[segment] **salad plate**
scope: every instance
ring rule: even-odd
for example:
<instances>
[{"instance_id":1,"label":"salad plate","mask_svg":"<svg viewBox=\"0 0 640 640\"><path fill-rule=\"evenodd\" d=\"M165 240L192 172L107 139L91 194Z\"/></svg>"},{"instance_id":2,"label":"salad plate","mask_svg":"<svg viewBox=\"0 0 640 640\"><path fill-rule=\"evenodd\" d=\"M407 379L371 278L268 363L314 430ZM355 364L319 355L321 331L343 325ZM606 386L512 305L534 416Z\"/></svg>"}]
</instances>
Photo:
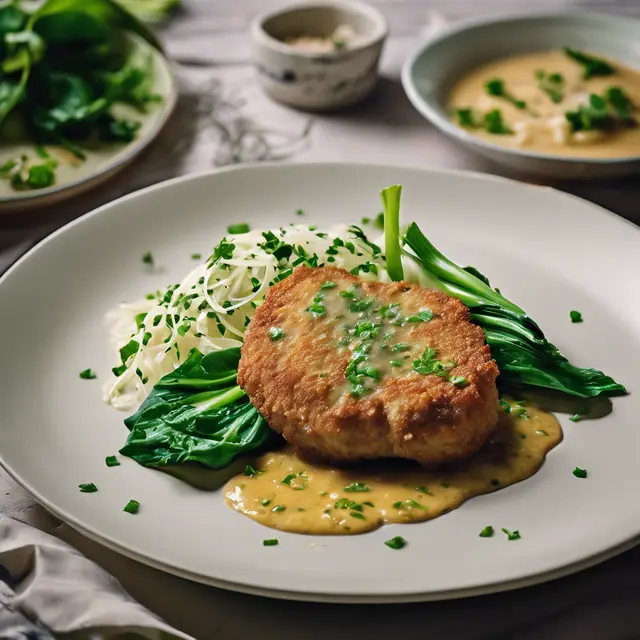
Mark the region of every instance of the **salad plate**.
<instances>
[{"instance_id":1,"label":"salad plate","mask_svg":"<svg viewBox=\"0 0 640 640\"><path fill-rule=\"evenodd\" d=\"M640 446L635 364L640 356L640 283L627 276L640 266L640 233L633 225L592 204L559 192L482 175L391 166L339 164L265 165L226 169L169 181L117 200L62 228L30 251L0 279L0 306L0 330L5 337L0 405L0 462L45 508L84 534L136 560L186 578L227 589L282 598L331 602L409 602L468 596L529 585L585 568L634 544L640 532L640 517L633 507L636 491L636 452ZM195 486L172 474L146 468L121 455L116 466L107 466L104 459L118 454L129 434L123 420L133 412L118 411L104 402L102 388L117 363L104 318L109 310L183 280L237 224L265 230L300 225L322 229L341 223L361 224L374 239L381 234L371 224L381 210L379 190L402 183L402 223L415 221L444 254L462 265L473 265L541 324L549 338L575 365L602 369L626 387L629 394L615 399L602 418L571 421L569 413L556 412L565 436L535 476L491 494L479 496L441 517L422 523L390 524L359 535L306 535L277 531L278 545L263 544L275 532L226 506L220 482ZM397 550L384 543L394 536L403 536L407 546ZM493 537L478 536L489 524L496 529ZM571 322L571 310L580 310L582 322ZM587 471L585 478L573 474L576 467ZM93 494L78 489L94 483ZM512 539L501 530L520 533ZM79 375L89 369L98 377Z\"/></svg>"}]
</instances>

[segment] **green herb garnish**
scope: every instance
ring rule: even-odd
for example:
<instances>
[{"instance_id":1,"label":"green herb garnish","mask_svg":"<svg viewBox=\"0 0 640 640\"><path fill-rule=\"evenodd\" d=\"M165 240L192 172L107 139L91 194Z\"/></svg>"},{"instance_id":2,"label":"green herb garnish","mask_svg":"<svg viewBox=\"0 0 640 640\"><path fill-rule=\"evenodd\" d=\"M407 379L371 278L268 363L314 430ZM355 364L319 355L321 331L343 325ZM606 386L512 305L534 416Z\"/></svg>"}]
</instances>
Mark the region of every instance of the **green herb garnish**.
<instances>
[{"instance_id":1,"label":"green herb garnish","mask_svg":"<svg viewBox=\"0 0 640 640\"><path fill-rule=\"evenodd\" d=\"M199 253L195 253L191 254L191 259L194 260L200 260L202 257L203 256Z\"/></svg>"},{"instance_id":2,"label":"green herb garnish","mask_svg":"<svg viewBox=\"0 0 640 640\"><path fill-rule=\"evenodd\" d=\"M580 468L576 466L574 470L573 471L573 475L578 478L582 479L587 478L587 470L585 469Z\"/></svg>"},{"instance_id":3,"label":"green herb garnish","mask_svg":"<svg viewBox=\"0 0 640 640\"><path fill-rule=\"evenodd\" d=\"M407 322L415 323L420 322L429 322L433 317L433 312L429 309L424 309L420 310L417 314L407 317Z\"/></svg>"},{"instance_id":4,"label":"green herb garnish","mask_svg":"<svg viewBox=\"0 0 640 640\"><path fill-rule=\"evenodd\" d=\"M235 224L227 226L227 232L232 235L235 235L247 233L250 231L250 225L246 223L239 223Z\"/></svg>"},{"instance_id":5,"label":"green herb garnish","mask_svg":"<svg viewBox=\"0 0 640 640\"><path fill-rule=\"evenodd\" d=\"M93 483L83 483L85 484L80 484L79 487L80 491L84 493L94 493L98 491L98 490L97 486Z\"/></svg>"},{"instance_id":6,"label":"green herb garnish","mask_svg":"<svg viewBox=\"0 0 640 640\"><path fill-rule=\"evenodd\" d=\"M330 289L337 287L336 283L334 282L329 281L325 281L320 287L321 290Z\"/></svg>"},{"instance_id":7,"label":"green herb garnish","mask_svg":"<svg viewBox=\"0 0 640 640\"><path fill-rule=\"evenodd\" d=\"M384 544L390 548L395 550L399 550L405 547L408 543L402 536L396 536L384 542Z\"/></svg>"},{"instance_id":8,"label":"green herb garnish","mask_svg":"<svg viewBox=\"0 0 640 640\"><path fill-rule=\"evenodd\" d=\"M105 459L105 463L107 467L121 466L120 465L120 463L115 455L110 455L112 456L107 456Z\"/></svg>"},{"instance_id":9,"label":"green herb garnish","mask_svg":"<svg viewBox=\"0 0 640 640\"><path fill-rule=\"evenodd\" d=\"M502 98L508 101L517 108L523 110L527 108L526 102L515 98L514 96L507 91L504 81L501 79L497 78L489 81L485 84L485 90L488 95Z\"/></svg>"},{"instance_id":10,"label":"green herb garnish","mask_svg":"<svg viewBox=\"0 0 640 640\"><path fill-rule=\"evenodd\" d=\"M502 113L497 108L486 113L484 117L484 128L489 133L499 135L510 135L515 132L503 122Z\"/></svg>"},{"instance_id":11,"label":"green herb garnish","mask_svg":"<svg viewBox=\"0 0 640 640\"><path fill-rule=\"evenodd\" d=\"M243 475L249 477L253 477L257 475L259 475L265 472L265 470L261 470L254 468L251 464L247 464L244 470Z\"/></svg>"},{"instance_id":12,"label":"green herb garnish","mask_svg":"<svg viewBox=\"0 0 640 640\"><path fill-rule=\"evenodd\" d=\"M285 334L283 329L278 327L272 327L268 329L268 334L271 341L276 341L281 340L284 336Z\"/></svg>"},{"instance_id":13,"label":"green herb garnish","mask_svg":"<svg viewBox=\"0 0 640 640\"><path fill-rule=\"evenodd\" d=\"M566 55L584 67L584 79L589 79L596 76L607 76L615 74L615 70L609 63L604 60L594 57L576 49L565 47L564 52Z\"/></svg>"},{"instance_id":14,"label":"green herb garnish","mask_svg":"<svg viewBox=\"0 0 640 640\"><path fill-rule=\"evenodd\" d=\"M483 528L478 535L484 538L493 537L494 533L494 529L493 526L489 525Z\"/></svg>"},{"instance_id":15,"label":"green herb garnish","mask_svg":"<svg viewBox=\"0 0 640 640\"><path fill-rule=\"evenodd\" d=\"M137 514L139 510L140 504L138 501L131 499L124 508L123 511L132 514Z\"/></svg>"},{"instance_id":16,"label":"green herb garnish","mask_svg":"<svg viewBox=\"0 0 640 640\"><path fill-rule=\"evenodd\" d=\"M263 546L277 546L279 543L278 539L274 538L270 538L272 539L264 539L263 542Z\"/></svg>"},{"instance_id":17,"label":"green herb garnish","mask_svg":"<svg viewBox=\"0 0 640 640\"><path fill-rule=\"evenodd\" d=\"M457 387L461 388L467 386L468 382L467 378L463 376L451 375L448 379L450 383Z\"/></svg>"},{"instance_id":18,"label":"green herb garnish","mask_svg":"<svg viewBox=\"0 0 640 640\"><path fill-rule=\"evenodd\" d=\"M579 323L583 322L583 318L581 312L575 310L571 310L570 313L570 318L572 323Z\"/></svg>"},{"instance_id":19,"label":"green herb garnish","mask_svg":"<svg viewBox=\"0 0 640 640\"><path fill-rule=\"evenodd\" d=\"M154 259L152 254L151 251L146 251L142 256L142 261L144 264L151 265L151 267L154 263Z\"/></svg>"},{"instance_id":20,"label":"green herb garnish","mask_svg":"<svg viewBox=\"0 0 640 640\"><path fill-rule=\"evenodd\" d=\"M354 482L345 486L344 489L345 492L367 492L371 490L365 483L359 482Z\"/></svg>"},{"instance_id":21,"label":"green herb garnish","mask_svg":"<svg viewBox=\"0 0 640 640\"><path fill-rule=\"evenodd\" d=\"M88 368L80 372L79 375L80 378L86 380L96 379L97 375L92 369Z\"/></svg>"},{"instance_id":22,"label":"green herb garnish","mask_svg":"<svg viewBox=\"0 0 640 640\"><path fill-rule=\"evenodd\" d=\"M286 506L282 505L278 505L274 507L273 506L272 512L282 512L286 510Z\"/></svg>"},{"instance_id":23,"label":"green herb garnish","mask_svg":"<svg viewBox=\"0 0 640 640\"><path fill-rule=\"evenodd\" d=\"M510 540L517 540L521 538L521 536L518 530L510 531L506 528L502 528L502 532L506 534L509 541Z\"/></svg>"},{"instance_id":24,"label":"green herb garnish","mask_svg":"<svg viewBox=\"0 0 640 640\"><path fill-rule=\"evenodd\" d=\"M558 104L563 101L564 93L564 77L558 73L548 73L543 70L539 70L535 72L535 76L538 82L538 86L540 90L547 94L553 103Z\"/></svg>"}]
</instances>

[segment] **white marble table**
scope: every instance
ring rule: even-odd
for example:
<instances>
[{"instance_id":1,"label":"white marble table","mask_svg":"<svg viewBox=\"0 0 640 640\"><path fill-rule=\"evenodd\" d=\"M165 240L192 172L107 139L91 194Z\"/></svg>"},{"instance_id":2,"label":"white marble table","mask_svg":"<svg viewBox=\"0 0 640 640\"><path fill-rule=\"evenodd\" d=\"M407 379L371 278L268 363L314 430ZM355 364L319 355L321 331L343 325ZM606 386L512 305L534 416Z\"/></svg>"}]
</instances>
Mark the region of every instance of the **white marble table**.
<instances>
[{"instance_id":1,"label":"white marble table","mask_svg":"<svg viewBox=\"0 0 640 640\"><path fill-rule=\"evenodd\" d=\"M183 94L175 115L163 135L131 169L100 190L47 210L0 218L0 272L33 243L67 221L133 189L177 175L235 162L271 160L310 161L359 161L467 169L496 173L496 168L459 150L417 115L404 96L399 81L400 65L426 32L450 21L482 14L517 10L585 8L640 16L640 0L375 0L390 22L391 35L382 60L382 79L373 96L363 105L343 113L311 117L270 102L254 83L246 38L246 25L257 12L287 3L281 0L183 0L183 7L162 32L169 52L178 62ZM450 602L400 606L343 606L288 603L224 592L171 577L110 552L53 519L4 473L0 471L0 512L54 533L82 551L117 577L134 597L181 630L196 637L226 640L304 638L308 640L357 636L382 637L467 638L623 639L640 637L640 547L585 572L544 585L509 593ZM640 224L640 179L630 179L625 182L555 185L592 200ZM420 570L429 571L428 562Z\"/></svg>"}]
</instances>

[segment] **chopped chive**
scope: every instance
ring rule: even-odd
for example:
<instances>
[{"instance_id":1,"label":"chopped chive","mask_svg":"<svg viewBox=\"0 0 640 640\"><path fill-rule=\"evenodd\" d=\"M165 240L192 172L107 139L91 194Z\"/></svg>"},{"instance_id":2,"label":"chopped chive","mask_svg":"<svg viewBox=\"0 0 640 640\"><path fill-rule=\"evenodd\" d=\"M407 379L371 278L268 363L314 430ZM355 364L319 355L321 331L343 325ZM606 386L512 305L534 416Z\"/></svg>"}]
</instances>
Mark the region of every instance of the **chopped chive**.
<instances>
[{"instance_id":1,"label":"chopped chive","mask_svg":"<svg viewBox=\"0 0 640 640\"><path fill-rule=\"evenodd\" d=\"M285 509L286 511L286 506L280 505L276 505L278 506L273 507L272 512L283 512Z\"/></svg>"},{"instance_id":2,"label":"chopped chive","mask_svg":"<svg viewBox=\"0 0 640 640\"><path fill-rule=\"evenodd\" d=\"M109 467L120 466L120 463L115 455L111 455L113 456L107 456L105 459L105 465Z\"/></svg>"},{"instance_id":3,"label":"chopped chive","mask_svg":"<svg viewBox=\"0 0 640 640\"><path fill-rule=\"evenodd\" d=\"M488 537L492 537L494 534L494 530L493 526L489 525L483 528L479 534L479 537L487 538Z\"/></svg>"},{"instance_id":4,"label":"chopped chive","mask_svg":"<svg viewBox=\"0 0 640 640\"><path fill-rule=\"evenodd\" d=\"M396 536L384 542L384 544L390 548L395 550L399 550L403 548L407 545L407 541L401 536Z\"/></svg>"},{"instance_id":5,"label":"chopped chive","mask_svg":"<svg viewBox=\"0 0 640 640\"><path fill-rule=\"evenodd\" d=\"M245 468L243 475L249 477L253 477L257 475L261 474L265 472L265 470L260 470L253 467L252 465L248 464Z\"/></svg>"},{"instance_id":6,"label":"chopped chive","mask_svg":"<svg viewBox=\"0 0 640 640\"><path fill-rule=\"evenodd\" d=\"M578 478L583 478L581 479L587 478L587 470L585 469L580 468L576 466L574 470L573 471L573 475Z\"/></svg>"},{"instance_id":7,"label":"chopped chive","mask_svg":"<svg viewBox=\"0 0 640 640\"><path fill-rule=\"evenodd\" d=\"M337 286L336 283L335 283L331 281L325 281L320 287L320 289L329 289L334 288Z\"/></svg>"},{"instance_id":8,"label":"chopped chive","mask_svg":"<svg viewBox=\"0 0 640 640\"><path fill-rule=\"evenodd\" d=\"M510 531L506 528L502 528L502 532L506 534L508 538L508 540L517 540L521 538L521 536L518 530Z\"/></svg>"},{"instance_id":9,"label":"chopped chive","mask_svg":"<svg viewBox=\"0 0 640 640\"><path fill-rule=\"evenodd\" d=\"M294 480L296 478L296 474L288 474L281 482L282 484L286 484L290 485L293 479Z\"/></svg>"},{"instance_id":10,"label":"chopped chive","mask_svg":"<svg viewBox=\"0 0 640 640\"><path fill-rule=\"evenodd\" d=\"M98 490L97 486L93 483L84 483L79 485L79 488L81 492L86 493L94 493L98 491Z\"/></svg>"},{"instance_id":11,"label":"chopped chive","mask_svg":"<svg viewBox=\"0 0 640 640\"><path fill-rule=\"evenodd\" d=\"M354 482L343 487L345 492L367 492L371 490L365 483L359 482Z\"/></svg>"},{"instance_id":12,"label":"chopped chive","mask_svg":"<svg viewBox=\"0 0 640 640\"><path fill-rule=\"evenodd\" d=\"M153 265L154 263L154 259L152 254L151 251L146 251L142 256L142 261L144 264Z\"/></svg>"},{"instance_id":13,"label":"chopped chive","mask_svg":"<svg viewBox=\"0 0 640 640\"><path fill-rule=\"evenodd\" d=\"M579 323L583 322L583 318L581 312L575 310L571 310L570 313L570 318L572 323Z\"/></svg>"},{"instance_id":14,"label":"chopped chive","mask_svg":"<svg viewBox=\"0 0 640 640\"><path fill-rule=\"evenodd\" d=\"M191 254L191 259L196 260L200 260L202 257L203 256L199 253L195 253Z\"/></svg>"},{"instance_id":15,"label":"chopped chive","mask_svg":"<svg viewBox=\"0 0 640 640\"><path fill-rule=\"evenodd\" d=\"M234 235L246 233L250 232L250 226L246 223L238 223L236 224L232 224L227 227L227 232Z\"/></svg>"},{"instance_id":16,"label":"chopped chive","mask_svg":"<svg viewBox=\"0 0 640 640\"><path fill-rule=\"evenodd\" d=\"M362 520L366 520L366 517L361 513L357 511L352 511L351 510L350 515L354 518Z\"/></svg>"},{"instance_id":17,"label":"chopped chive","mask_svg":"<svg viewBox=\"0 0 640 640\"><path fill-rule=\"evenodd\" d=\"M261 501L262 506L267 506L271 503L271 499L266 498Z\"/></svg>"},{"instance_id":18,"label":"chopped chive","mask_svg":"<svg viewBox=\"0 0 640 640\"><path fill-rule=\"evenodd\" d=\"M272 327L268 330L268 334L271 341L277 341L283 338L285 334L283 329L278 327Z\"/></svg>"},{"instance_id":19,"label":"chopped chive","mask_svg":"<svg viewBox=\"0 0 640 640\"><path fill-rule=\"evenodd\" d=\"M138 501L131 499L124 508L123 511L132 514L137 514L139 510L140 504Z\"/></svg>"},{"instance_id":20,"label":"chopped chive","mask_svg":"<svg viewBox=\"0 0 640 640\"><path fill-rule=\"evenodd\" d=\"M97 375L92 369L88 368L80 372L79 377L82 379L87 380L96 379Z\"/></svg>"},{"instance_id":21,"label":"chopped chive","mask_svg":"<svg viewBox=\"0 0 640 640\"><path fill-rule=\"evenodd\" d=\"M272 539L264 539L263 542L263 546L277 546L279 543L278 539L274 538L270 538Z\"/></svg>"}]
</instances>

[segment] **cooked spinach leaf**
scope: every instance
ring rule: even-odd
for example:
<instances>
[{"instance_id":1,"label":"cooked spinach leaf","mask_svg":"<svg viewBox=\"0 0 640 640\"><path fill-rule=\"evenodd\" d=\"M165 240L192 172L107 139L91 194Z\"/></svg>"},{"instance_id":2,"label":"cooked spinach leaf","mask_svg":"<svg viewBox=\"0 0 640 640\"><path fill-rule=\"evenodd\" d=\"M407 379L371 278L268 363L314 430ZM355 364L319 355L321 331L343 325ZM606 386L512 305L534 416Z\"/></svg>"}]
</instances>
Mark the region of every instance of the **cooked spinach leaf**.
<instances>
[{"instance_id":1,"label":"cooked spinach leaf","mask_svg":"<svg viewBox=\"0 0 640 640\"><path fill-rule=\"evenodd\" d=\"M195 461L215 470L227 466L236 456L253 451L263 445L272 434L266 422L249 401L245 393L236 383L240 348L231 348L204 355L194 348L183 364L160 380L137 412L124 421L131 433L120 453L132 458L144 466L157 467Z\"/></svg>"}]
</instances>

